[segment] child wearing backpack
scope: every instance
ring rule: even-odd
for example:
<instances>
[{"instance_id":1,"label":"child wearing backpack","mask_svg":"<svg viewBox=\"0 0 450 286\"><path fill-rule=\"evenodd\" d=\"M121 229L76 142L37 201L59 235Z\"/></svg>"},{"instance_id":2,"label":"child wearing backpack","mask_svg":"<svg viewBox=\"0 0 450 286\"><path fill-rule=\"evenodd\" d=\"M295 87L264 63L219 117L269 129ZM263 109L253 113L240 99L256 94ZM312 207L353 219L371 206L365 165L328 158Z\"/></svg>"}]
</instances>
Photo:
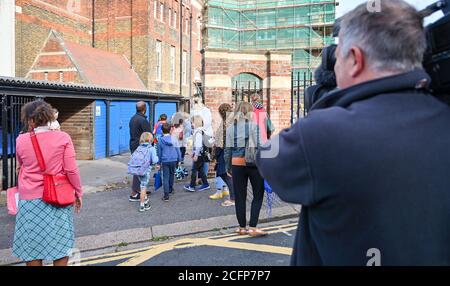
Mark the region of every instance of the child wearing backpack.
<instances>
[{"instance_id":1,"label":"child wearing backpack","mask_svg":"<svg viewBox=\"0 0 450 286\"><path fill-rule=\"evenodd\" d=\"M134 151L128 164L128 173L134 175L138 176L140 183L140 206L139 211L142 212L150 210L151 207L150 202L147 196L147 190L149 190L150 185L150 181L152 166L158 163L159 160L155 148L150 144L153 140L153 135L148 132L144 132L140 138L140 146Z\"/></svg>"},{"instance_id":2,"label":"child wearing backpack","mask_svg":"<svg viewBox=\"0 0 450 286\"><path fill-rule=\"evenodd\" d=\"M207 131L203 128L203 119L199 116L193 116L193 126L194 130L193 141L193 155L192 153L193 163L191 179L190 184L185 186L184 189L189 192L196 192L196 184L197 174L201 179L203 184L199 187L198 191L204 191L210 189L210 186L207 180L207 176L204 171L203 167L205 162L209 162L211 158L209 153L208 155L208 147L203 143L209 144L209 140L206 137L208 136L204 133Z\"/></svg>"},{"instance_id":3,"label":"child wearing backpack","mask_svg":"<svg viewBox=\"0 0 450 286\"><path fill-rule=\"evenodd\" d=\"M157 152L160 160L159 164L161 165L162 171L164 194L163 201L168 202L170 194L173 193L173 190L175 171L178 164L181 160L181 154L180 149L173 141L171 134L172 126L168 123L164 123L162 126L162 130L164 135L158 142Z\"/></svg>"}]
</instances>

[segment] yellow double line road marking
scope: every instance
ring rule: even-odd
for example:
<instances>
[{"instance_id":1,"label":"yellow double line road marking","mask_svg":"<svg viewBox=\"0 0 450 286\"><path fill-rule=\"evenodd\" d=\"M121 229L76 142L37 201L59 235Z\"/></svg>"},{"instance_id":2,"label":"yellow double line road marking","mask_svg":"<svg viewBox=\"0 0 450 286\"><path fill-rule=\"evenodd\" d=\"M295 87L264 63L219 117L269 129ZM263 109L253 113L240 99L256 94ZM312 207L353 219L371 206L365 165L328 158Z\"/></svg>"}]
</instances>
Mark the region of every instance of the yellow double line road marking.
<instances>
[{"instance_id":1,"label":"yellow double line road marking","mask_svg":"<svg viewBox=\"0 0 450 286\"><path fill-rule=\"evenodd\" d=\"M167 243L144 248L103 255L96 256L83 259L81 265L91 265L105 263L125 259L129 259L117 265L120 266L134 266L139 265L162 253L176 249L181 249L202 246L209 246L229 248L278 254L287 255L291 255L293 248L275 246L262 244L257 244L245 242L235 242L234 240L249 238L245 236L240 236L236 234L227 235L215 236L207 238L187 238ZM297 228L297 224L290 224L287 225L271 227L263 229L269 234L292 231Z\"/></svg>"}]
</instances>

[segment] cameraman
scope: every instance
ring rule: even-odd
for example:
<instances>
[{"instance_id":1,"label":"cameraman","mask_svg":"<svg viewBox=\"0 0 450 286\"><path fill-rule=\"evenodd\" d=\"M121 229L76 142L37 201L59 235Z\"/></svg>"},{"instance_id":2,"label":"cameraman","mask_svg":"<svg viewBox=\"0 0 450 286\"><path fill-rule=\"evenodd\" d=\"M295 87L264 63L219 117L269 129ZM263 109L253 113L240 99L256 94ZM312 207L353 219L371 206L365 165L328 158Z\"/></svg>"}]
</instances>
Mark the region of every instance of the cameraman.
<instances>
[{"instance_id":1,"label":"cameraman","mask_svg":"<svg viewBox=\"0 0 450 286\"><path fill-rule=\"evenodd\" d=\"M258 155L257 164L261 173L282 200L303 205L291 263L297 265L450 265L450 108L430 95L426 88L430 78L421 67L426 44L422 19L414 7L401 0L382 0L380 12L369 12L365 3L343 17L339 36L340 42L336 52L337 61L335 69L339 89L316 102L308 116L273 138L269 144L279 146L278 155L270 159L271 145L266 145Z\"/></svg>"}]
</instances>

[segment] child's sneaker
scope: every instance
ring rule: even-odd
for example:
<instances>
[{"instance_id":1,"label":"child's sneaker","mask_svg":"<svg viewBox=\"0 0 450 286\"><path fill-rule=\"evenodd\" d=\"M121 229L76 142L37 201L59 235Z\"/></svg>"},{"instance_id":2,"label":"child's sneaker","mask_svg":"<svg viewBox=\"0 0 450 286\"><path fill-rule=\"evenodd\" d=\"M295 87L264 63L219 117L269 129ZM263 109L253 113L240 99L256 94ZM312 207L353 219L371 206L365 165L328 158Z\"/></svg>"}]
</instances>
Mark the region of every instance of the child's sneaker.
<instances>
[{"instance_id":1,"label":"child's sneaker","mask_svg":"<svg viewBox=\"0 0 450 286\"><path fill-rule=\"evenodd\" d=\"M200 187L198 191L200 192L205 191L210 189L210 185L204 185L200 186Z\"/></svg>"},{"instance_id":2,"label":"child's sneaker","mask_svg":"<svg viewBox=\"0 0 450 286\"><path fill-rule=\"evenodd\" d=\"M221 191L217 191L215 194L210 196L209 198L213 200L219 200L223 198L222 192Z\"/></svg>"},{"instance_id":3,"label":"child's sneaker","mask_svg":"<svg viewBox=\"0 0 450 286\"><path fill-rule=\"evenodd\" d=\"M140 202L140 193L135 194L134 196L130 195L129 197L129 201L132 202Z\"/></svg>"},{"instance_id":4,"label":"child's sneaker","mask_svg":"<svg viewBox=\"0 0 450 286\"><path fill-rule=\"evenodd\" d=\"M169 194L164 194L163 201L165 202L169 202Z\"/></svg>"},{"instance_id":5,"label":"child's sneaker","mask_svg":"<svg viewBox=\"0 0 450 286\"><path fill-rule=\"evenodd\" d=\"M189 186L191 185L187 185L183 187L185 188L184 189L189 192L195 192L196 191L195 187Z\"/></svg>"},{"instance_id":6,"label":"child's sneaker","mask_svg":"<svg viewBox=\"0 0 450 286\"><path fill-rule=\"evenodd\" d=\"M140 204L140 208L139 210L140 212L144 212L150 210L151 208L150 202L147 198L146 202Z\"/></svg>"},{"instance_id":7,"label":"child's sneaker","mask_svg":"<svg viewBox=\"0 0 450 286\"><path fill-rule=\"evenodd\" d=\"M224 187L222 191L222 195L223 197L227 197L230 196L230 193L227 187Z\"/></svg>"}]
</instances>

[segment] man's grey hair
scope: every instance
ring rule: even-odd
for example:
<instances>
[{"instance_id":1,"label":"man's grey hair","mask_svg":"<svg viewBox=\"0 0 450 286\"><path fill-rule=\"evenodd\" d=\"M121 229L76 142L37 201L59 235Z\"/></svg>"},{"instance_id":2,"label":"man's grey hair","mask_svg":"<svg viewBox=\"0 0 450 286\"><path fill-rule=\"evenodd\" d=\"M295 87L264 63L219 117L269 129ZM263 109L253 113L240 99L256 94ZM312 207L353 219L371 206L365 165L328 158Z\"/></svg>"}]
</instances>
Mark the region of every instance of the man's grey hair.
<instances>
[{"instance_id":1,"label":"man's grey hair","mask_svg":"<svg viewBox=\"0 0 450 286\"><path fill-rule=\"evenodd\" d=\"M418 68L422 68L423 57L427 46L425 33L423 23L423 19L414 7L402 0L379 0L381 11L377 12L371 11L367 8L367 4L362 4L344 16L341 23L339 38L339 42L341 54L344 58L348 56L352 47L357 46L363 51L370 69L377 72L382 72L386 71L395 72L408 72Z\"/></svg>"}]
</instances>

